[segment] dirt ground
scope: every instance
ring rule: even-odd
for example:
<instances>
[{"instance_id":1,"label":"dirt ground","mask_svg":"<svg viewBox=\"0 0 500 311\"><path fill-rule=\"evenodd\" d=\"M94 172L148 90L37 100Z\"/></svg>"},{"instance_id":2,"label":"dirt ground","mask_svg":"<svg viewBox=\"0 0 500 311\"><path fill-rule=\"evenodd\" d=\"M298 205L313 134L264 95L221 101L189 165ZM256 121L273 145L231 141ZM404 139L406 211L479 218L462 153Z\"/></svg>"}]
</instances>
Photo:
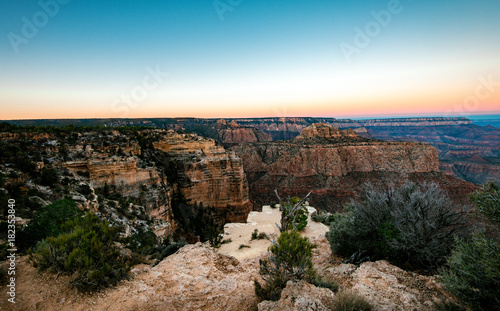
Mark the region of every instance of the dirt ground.
<instances>
[{"instance_id":1,"label":"dirt ground","mask_svg":"<svg viewBox=\"0 0 500 311\"><path fill-rule=\"evenodd\" d=\"M277 237L279 233L278 229L275 224L280 224L281 213L278 208L272 208L269 206L264 206L261 212L250 212L246 223L229 223L224 226L224 240L231 240L230 243L224 244L220 247L219 252L228 255L233 256L238 259L249 259L257 257L266 252L268 248L272 243L272 239ZM310 215L317 210L312 207L308 206L309 215L308 224L301 234L310 238L322 236L328 231L328 227L323 224L312 221ZM270 240L265 239L261 240L255 240L251 241L251 234L257 228L259 233L264 231ZM245 245L250 247L244 247L240 248L240 245Z\"/></svg>"}]
</instances>

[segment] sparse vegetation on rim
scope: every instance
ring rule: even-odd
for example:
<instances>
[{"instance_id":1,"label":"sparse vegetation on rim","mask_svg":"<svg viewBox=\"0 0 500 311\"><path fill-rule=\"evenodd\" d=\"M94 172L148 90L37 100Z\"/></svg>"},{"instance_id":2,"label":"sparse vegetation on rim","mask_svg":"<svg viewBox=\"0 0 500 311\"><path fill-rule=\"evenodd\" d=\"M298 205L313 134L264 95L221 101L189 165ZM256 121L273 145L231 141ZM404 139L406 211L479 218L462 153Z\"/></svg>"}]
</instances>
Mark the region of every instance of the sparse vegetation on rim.
<instances>
[{"instance_id":1,"label":"sparse vegetation on rim","mask_svg":"<svg viewBox=\"0 0 500 311\"><path fill-rule=\"evenodd\" d=\"M384 191L377 190L370 184L366 185L359 201L353 201L346 208L346 213L334 215L327 237L333 250L340 255L351 257L353 263L359 263L368 260L387 259L405 268L436 268L443 264L446 257L450 253L456 234L462 233L465 227L464 207L454 206L436 184L426 184L418 185L411 182L407 182L397 189L392 187Z\"/></svg>"}]
</instances>

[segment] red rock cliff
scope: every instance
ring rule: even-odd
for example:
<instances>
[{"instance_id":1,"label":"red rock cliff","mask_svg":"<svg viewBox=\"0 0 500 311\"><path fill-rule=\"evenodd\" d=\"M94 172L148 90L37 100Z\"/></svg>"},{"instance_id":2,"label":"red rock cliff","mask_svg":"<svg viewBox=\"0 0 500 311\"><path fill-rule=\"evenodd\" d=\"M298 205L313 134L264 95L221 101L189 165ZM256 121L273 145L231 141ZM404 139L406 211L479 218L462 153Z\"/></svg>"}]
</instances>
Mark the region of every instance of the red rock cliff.
<instances>
[{"instance_id":1,"label":"red rock cliff","mask_svg":"<svg viewBox=\"0 0 500 311\"><path fill-rule=\"evenodd\" d=\"M406 179L437 182L448 190L452 198L459 198L475 188L471 184L440 173L437 149L424 143L408 142L384 142L360 138L353 132L344 132L325 124L316 124L306 128L294 141L244 144L232 148L242 159L250 186L251 199L260 204L276 201L272 190L277 189L282 193L298 196L304 195L312 190L311 205L328 210L340 209L350 198L355 197L364 182L369 182L381 186L392 183L396 184L401 183Z\"/></svg>"}]
</instances>

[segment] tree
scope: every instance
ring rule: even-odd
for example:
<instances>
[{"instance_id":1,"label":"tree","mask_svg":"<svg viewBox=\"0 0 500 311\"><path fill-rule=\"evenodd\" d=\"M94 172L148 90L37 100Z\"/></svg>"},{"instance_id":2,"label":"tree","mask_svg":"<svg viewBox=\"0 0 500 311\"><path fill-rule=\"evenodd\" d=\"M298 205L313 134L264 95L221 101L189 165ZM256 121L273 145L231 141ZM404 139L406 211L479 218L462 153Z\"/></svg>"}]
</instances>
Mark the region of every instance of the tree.
<instances>
[{"instance_id":1,"label":"tree","mask_svg":"<svg viewBox=\"0 0 500 311\"><path fill-rule=\"evenodd\" d=\"M262 300L277 300L283 288L285 287L288 280L298 280L306 278L313 279L316 274L312 262L312 250L317 246L310 243L309 239L305 237L301 237L297 230L282 232L278 238L277 244L274 240L272 245L269 249L271 254L268 259L260 259L260 272L262 279L266 282L263 288L257 281L254 281L255 289L257 296Z\"/></svg>"},{"instance_id":2,"label":"tree","mask_svg":"<svg viewBox=\"0 0 500 311\"><path fill-rule=\"evenodd\" d=\"M19 234L19 239L18 239L20 248L26 250L31 247L35 246L37 242L48 237L55 237L62 233L60 226L67 221L83 214L76 206L75 202L71 198L66 198L57 201L44 207L44 208L34 214L33 218L29 223Z\"/></svg>"},{"instance_id":3,"label":"tree","mask_svg":"<svg viewBox=\"0 0 500 311\"><path fill-rule=\"evenodd\" d=\"M307 224L307 210L305 207L305 203L311 192L310 192L303 198L299 200L295 196L292 203L292 198L288 197L288 202L283 204L277 190L274 191L279 201L280 207L282 212L281 217L281 226L275 224L281 232L285 232L291 229L294 230L299 229L298 227L304 228ZM304 223L304 209L306 210L305 226Z\"/></svg>"}]
</instances>

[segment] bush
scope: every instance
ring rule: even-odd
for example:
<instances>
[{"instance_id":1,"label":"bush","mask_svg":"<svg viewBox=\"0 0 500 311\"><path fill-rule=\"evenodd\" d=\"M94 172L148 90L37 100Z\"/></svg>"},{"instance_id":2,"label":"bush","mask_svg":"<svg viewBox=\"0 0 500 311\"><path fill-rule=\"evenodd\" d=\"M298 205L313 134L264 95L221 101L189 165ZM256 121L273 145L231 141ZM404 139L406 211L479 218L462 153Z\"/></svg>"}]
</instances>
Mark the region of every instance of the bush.
<instances>
[{"instance_id":1,"label":"bush","mask_svg":"<svg viewBox=\"0 0 500 311\"><path fill-rule=\"evenodd\" d=\"M218 248L221 246L221 243L223 239L223 229L222 229L215 225L207 225L204 230L203 228L202 234L202 238L207 240L211 246L211 247Z\"/></svg>"},{"instance_id":2,"label":"bush","mask_svg":"<svg viewBox=\"0 0 500 311\"><path fill-rule=\"evenodd\" d=\"M356 293L348 291L343 291L338 293L335 297L333 304L330 309L334 311L369 311L373 309L371 303L365 298Z\"/></svg>"},{"instance_id":3,"label":"bush","mask_svg":"<svg viewBox=\"0 0 500 311\"><path fill-rule=\"evenodd\" d=\"M250 246L244 244L240 244L239 248L237 249L250 248Z\"/></svg>"},{"instance_id":4,"label":"bush","mask_svg":"<svg viewBox=\"0 0 500 311\"><path fill-rule=\"evenodd\" d=\"M156 235L154 233L151 229L145 230L140 228L138 231L126 239L126 243L127 247L143 255L151 254L152 249L157 243Z\"/></svg>"},{"instance_id":5,"label":"bush","mask_svg":"<svg viewBox=\"0 0 500 311\"><path fill-rule=\"evenodd\" d=\"M277 243L275 243L268 249L271 253L269 259L260 259L260 274L265 283L263 287L256 281L254 282L255 290L257 297L262 300L277 300L283 288L285 287L288 280L312 279L317 276L313 267L312 260L312 251L316 246L310 243L309 239L301 237L298 231L295 230L290 232L282 232L278 239Z\"/></svg>"},{"instance_id":6,"label":"bush","mask_svg":"<svg viewBox=\"0 0 500 311\"><path fill-rule=\"evenodd\" d=\"M269 239L266 233L263 232L259 233L258 229L256 229L252 232L251 237L251 241L254 240L256 240Z\"/></svg>"},{"instance_id":7,"label":"bush","mask_svg":"<svg viewBox=\"0 0 500 311\"><path fill-rule=\"evenodd\" d=\"M254 280L254 290L259 302L267 300L276 301L280 299L281 292L285 288L288 281L287 276L283 273L277 273L271 278L262 286L257 280Z\"/></svg>"},{"instance_id":8,"label":"bush","mask_svg":"<svg viewBox=\"0 0 500 311\"><path fill-rule=\"evenodd\" d=\"M324 225L330 226L330 223L335 220L335 216L329 213L321 213L315 212L311 214L311 219L316 222L326 224Z\"/></svg>"},{"instance_id":9,"label":"bush","mask_svg":"<svg viewBox=\"0 0 500 311\"><path fill-rule=\"evenodd\" d=\"M28 226L23 229L19 234L18 244L21 249L26 250L31 247L35 246L37 242L48 237L56 237L62 233L60 226L65 222L77 216L83 215L82 213L76 206L75 202L69 198L65 198L48 205L33 215L33 219L29 222Z\"/></svg>"},{"instance_id":10,"label":"bush","mask_svg":"<svg viewBox=\"0 0 500 311\"><path fill-rule=\"evenodd\" d=\"M456 246L448 260L447 269L442 271L443 282L447 288L460 299L470 305L475 310L500 310L500 243L487 237L484 233L480 232L472 235L471 239L457 239Z\"/></svg>"},{"instance_id":11,"label":"bush","mask_svg":"<svg viewBox=\"0 0 500 311\"><path fill-rule=\"evenodd\" d=\"M303 199L296 197L288 198L288 202L283 203L276 190L275 191L276 195L280 201L280 210L282 211L281 220L281 224L280 231L283 232L290 230L297 230L301 231L307 226L308 220L308 211L305 205L306 200L310 194L306 195Z\"/></svg>"},{"instance_id":12,"label":"bush","mask_svg":"<svg viewBox=\"0 0 500 311\"><path fill-rule=\"evenodd\" d=\"M74 218L61 226L63 233L57 237L50 237L40 243L31 257L31 261L41 270L46 270L71 274L75 276L71 283L82 292L94 291L115 284L127 276L128 270L114 243L118 238L118 229L110 226L109 222L100 220L97 216L91 213L87 213L84 218Z\"/></svg>"},{"instance_id":13,"label":"bush","mask_svg":"<svg viewBox=\"0 0 500 311\"><path fill-rule=\"evenodd\" d=\"M58 182L59 178L57 173L55 169L53 168L43 168L43 169L40 176L40 184L44 186L47 186L52 187Z\"/></svg>"},{"instance_id":14,"label":"bush","mask_svg":"<svg viewBox=\"0 0 500 311\"><path fill-rule=\"evenodd\" d=\"M434 268L443 263L446 256L450 253L454 240L454 235L464 227L463 210L458 211L435 184L424 184L419 186L411 182L407 182L397 189L391 188L386 191L377 191L370 185L365 185L360 202L352 202L347 206L345 215L338 214L334 216L327 236L333 251L344 256L351 256L354 252L365 253L372 260L383 258L388 259L401 266L416 268Z\"/></svg>"},{"instance_id":15,"label":"bush","mask_svg":"<svg viewBox=\"0 0 500 311\"><path fill-rule=\"evenodd\" d=\"M483 231L477 231L468 239L456 239L455 248L448 260L446 268L441 271L443 282L449 291L453 293L464 302L468 304L475 310L500 310L500 242L493 237L487 236ZM493 184L489 184L477 192L472 195L472 200L476 203L477 209L480 213L484 214L497 224L496 229L497 233L500 232L499 214L500 208L500 192L497 186Z\"/></svg>"},{"instance_id":16,"label":"bush","mask_svg":"<svg viewBox=\"0 0 500 311\"><path fill-rule=\"evenodd\" d=\"M477 211L483 214L488 217L492 221L497 223L495 224L500 224L500 187L493 183L490 183L484 186L483 186L481 190L476 192L471 196L471 200L476 204Z\"/></svg>"},{"instance_id":17,"label":"bush","mask_svg":"<svg viewBox=\"0 0 500 311\"><path fill-rule=\"evenodd\" d=\"M150 254L152 258L156 259L156 264L158 263L165 258L173 254L187 244L187 242L183 239L181 239L177 241L173 241L169 239L166 239L164 243L152 249L156 250Z\"/></svg>"}]
</instances>

